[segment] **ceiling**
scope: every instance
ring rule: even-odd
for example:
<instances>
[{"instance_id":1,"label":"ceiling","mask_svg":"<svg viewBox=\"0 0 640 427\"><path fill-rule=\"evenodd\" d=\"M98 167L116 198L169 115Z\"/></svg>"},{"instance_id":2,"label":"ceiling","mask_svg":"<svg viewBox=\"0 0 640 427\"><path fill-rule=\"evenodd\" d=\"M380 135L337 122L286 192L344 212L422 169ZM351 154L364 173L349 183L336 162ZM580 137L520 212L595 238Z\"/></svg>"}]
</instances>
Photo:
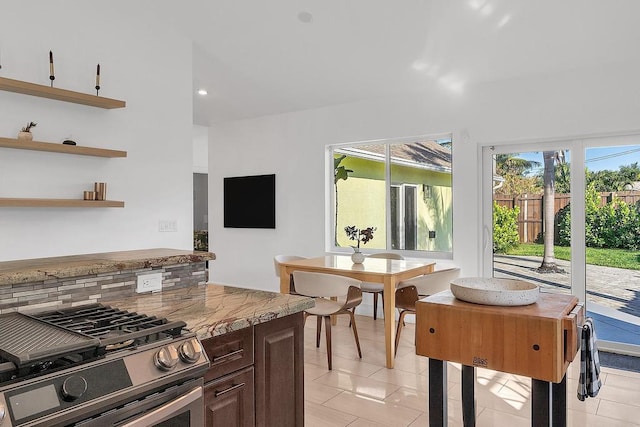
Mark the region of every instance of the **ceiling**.
<instances>
[{"instance_id":1,"label":"ceiling","mask_svg":"<svg viewBox=\"0 0 640 427\"><path fill-rule=\"evenodd\" d=\"M436 88L450 92L452 96L464 96L465 88L477 83L552 73L567 70L640 61L640 28L637 24L640 2L636 0L619 0L612 2L597 0L404 0L400 2L388 0L187 0L179 2L162 2L155 12L193 40L194 123L202 125L345 103ZM201 96L194 93L204 87L209 95Z\"/></svg>"}]
</instances>

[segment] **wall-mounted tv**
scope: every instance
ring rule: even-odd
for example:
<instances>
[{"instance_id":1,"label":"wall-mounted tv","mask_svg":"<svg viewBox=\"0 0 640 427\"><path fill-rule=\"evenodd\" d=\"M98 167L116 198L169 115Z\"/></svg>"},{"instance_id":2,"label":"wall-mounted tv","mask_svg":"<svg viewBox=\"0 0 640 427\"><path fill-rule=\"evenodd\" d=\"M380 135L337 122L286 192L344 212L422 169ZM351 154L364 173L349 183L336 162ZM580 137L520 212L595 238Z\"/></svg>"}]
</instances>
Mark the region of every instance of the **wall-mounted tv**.
<instances>
[{"instance_id":1,"label":"wall-mounted tv","mask_svg":"<svg viewBox=\"0 0 640 427\"><path fill-rule=\"evenodd\" d=\"M224 228L256 228L275 229L275 174L264 175L233 177L224 177Z\"/></svg>"}]
</instances>

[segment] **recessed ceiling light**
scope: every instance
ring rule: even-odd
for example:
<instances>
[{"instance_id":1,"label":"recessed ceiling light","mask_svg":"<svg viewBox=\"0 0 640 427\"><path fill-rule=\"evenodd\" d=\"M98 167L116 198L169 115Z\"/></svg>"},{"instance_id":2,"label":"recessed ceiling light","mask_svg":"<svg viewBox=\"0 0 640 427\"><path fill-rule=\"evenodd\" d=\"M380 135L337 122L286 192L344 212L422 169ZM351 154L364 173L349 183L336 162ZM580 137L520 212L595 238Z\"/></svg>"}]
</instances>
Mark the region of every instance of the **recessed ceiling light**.
<instances>
[{"instance_id":1,"label":"recessed ceiling light","mask_svg":"<svg viewBox=\"0 0 640 427\"><path fill-rule=\"evenodd\" d=\"M207 90L203 89L199 89L197 93L198 93L198 94L203 96L208 94Z\"/></svg>"},{"instance_id":2,"label":"recessed ceiling light","mask_svg":"<svg viewBox=\"0 0 640 427\"><path fill-rule=\"evenodd\" d=\"M310 13L305 11L298 13L298 20L304 23L311 23L313 20L313 15Z\"/></svg>"}]
</instances>

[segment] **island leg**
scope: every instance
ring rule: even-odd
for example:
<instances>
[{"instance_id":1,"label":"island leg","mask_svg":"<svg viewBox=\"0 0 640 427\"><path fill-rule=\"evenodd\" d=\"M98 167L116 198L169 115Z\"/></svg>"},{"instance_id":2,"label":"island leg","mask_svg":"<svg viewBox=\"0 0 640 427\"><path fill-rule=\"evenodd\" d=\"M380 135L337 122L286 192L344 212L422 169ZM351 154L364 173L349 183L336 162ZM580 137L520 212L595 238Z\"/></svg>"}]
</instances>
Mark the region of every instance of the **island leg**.
<instances>
[{"instance_id":1,"label":"island leg","mask_svg":"<svg viewBox=\"0 0 640 427\"><path fill-rule=\"evenodd\" d=\"M475 427L475 417L476 413L475 406L475 368L472 366L462 365L462 399L463 421L464 427Z\"/></svg>"},{"instance_id":2,"label":"island leg","mask_svg":"<svg viewBox=\"0 0 640 427\"><path fill-rule=\"evenodd\" d=\"M429 427L445 427L448 425L447 396L447 362L437 359L429 358L429 408Z\"/></svg>"},{"instance_id":3,"label":"island leg","mask_svg":"<svg viewBox=\"0 0 640 427\"><path fill-rule=\"evenodd\" d=\"M567 396L566 385L566 372L560 383L553 383L552 386L552 425L555 427L566 427L567 423L567 413L566 400Z\"/></svg>"},{"instance_id":4,"label":"island leg","mask_svg":"<svg viewBox=\"0 0 640 427\"><path fill-rule=\"evenodd\" d=\"M549 427L551 425L551 410L552 404L551 400L552 396L551 389L551 383L546 381L539 380L531 378L532 390L532 404L531 425L537 427Z\"/></svg>"}]
</instances>

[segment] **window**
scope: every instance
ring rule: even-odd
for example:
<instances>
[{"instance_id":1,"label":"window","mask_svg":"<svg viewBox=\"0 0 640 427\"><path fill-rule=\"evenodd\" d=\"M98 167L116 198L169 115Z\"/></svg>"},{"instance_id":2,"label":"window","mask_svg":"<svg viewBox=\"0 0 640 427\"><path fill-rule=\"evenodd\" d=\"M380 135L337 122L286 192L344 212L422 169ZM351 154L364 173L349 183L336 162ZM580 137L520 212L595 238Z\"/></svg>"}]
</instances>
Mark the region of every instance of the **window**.
<instances>
[{"instance_id":1,"label":"window","mask_svg":"<svg viewBox=\"0 0 640 427\"><path fill-rule=\"evenodd\" d=\"M452 252L452 169L451 136L442 137L418 137L409 139L356 143L332 146L328 149L333 167L333 188L331 200L333 249L345 248L354 243L348 240L344 227L351 225L361 228L375 227L374 238L366 244L365 249L384 250Z\"/></svg>"}]
</instances>

